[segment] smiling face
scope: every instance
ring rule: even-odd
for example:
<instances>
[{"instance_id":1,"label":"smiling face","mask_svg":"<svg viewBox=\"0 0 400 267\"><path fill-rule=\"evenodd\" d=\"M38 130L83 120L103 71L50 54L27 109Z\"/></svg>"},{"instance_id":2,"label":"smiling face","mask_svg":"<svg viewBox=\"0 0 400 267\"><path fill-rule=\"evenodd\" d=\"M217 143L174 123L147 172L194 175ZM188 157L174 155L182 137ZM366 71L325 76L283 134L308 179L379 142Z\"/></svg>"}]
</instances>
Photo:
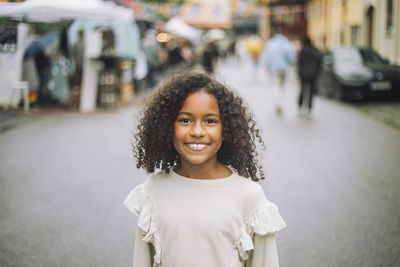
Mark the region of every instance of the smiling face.
<instances>
[{"instance_id":1,"label":"smiling face","mask_svg":"<svg viewBox=\"0 0 400 267\"><path fill-rule=\"evenodd\" d=\"M210 168L217 166L217 153L222 144L222 124L217 100L214 96L203 91L199 91L191 94L186 98L180 111L179 112L175 122L173 144L181 159L181 168L201 167Z\"/></svg>"}]
</instances>

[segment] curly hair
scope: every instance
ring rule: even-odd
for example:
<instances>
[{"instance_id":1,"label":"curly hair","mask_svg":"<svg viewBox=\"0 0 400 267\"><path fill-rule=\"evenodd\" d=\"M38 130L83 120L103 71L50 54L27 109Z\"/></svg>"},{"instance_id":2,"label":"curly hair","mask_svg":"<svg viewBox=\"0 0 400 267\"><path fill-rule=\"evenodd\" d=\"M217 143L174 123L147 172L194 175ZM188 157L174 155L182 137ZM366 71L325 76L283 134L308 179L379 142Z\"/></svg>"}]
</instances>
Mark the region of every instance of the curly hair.
<instances>
[{"instance_id":1,"label":"curly hair","mask_svg":"<svg viewBox=\"0 0 400 267\"><path fill-rule=\"evenodd\" d=\"M133 149L134 155L137 160L137 168L144 168L147 172L152 173L157 169L165 170L168 174L170 168L174 166L180 166L180 157L173 145L174 123L181 108L186 98L194 92L203 91L216 97L220 111L223 141L220 149L217 153L217 160L222 163L235 169L238 174L256 181L264 178L264 173L259 160L257 149L258 142L264 150L265 146L252 114L248 112L247 108L242 98L222 84L204 73L186 72L173 77L156 91L147 104L137 127L138 131L134 136Z\"/></svg>"}]
</instances>

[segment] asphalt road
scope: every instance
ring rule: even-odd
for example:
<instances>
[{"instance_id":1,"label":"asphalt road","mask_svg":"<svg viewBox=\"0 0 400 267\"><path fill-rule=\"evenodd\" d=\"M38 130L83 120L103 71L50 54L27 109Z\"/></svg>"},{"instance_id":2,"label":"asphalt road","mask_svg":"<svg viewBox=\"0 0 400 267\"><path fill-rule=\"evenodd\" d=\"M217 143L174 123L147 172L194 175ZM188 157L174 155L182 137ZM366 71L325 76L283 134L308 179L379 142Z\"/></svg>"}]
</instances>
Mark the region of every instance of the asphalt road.
<instances>
[{"instance_id":1,"label":"asphalt road","mask_svg":"<svg viewBox=\"0 0 400 267\"><path fill-rule=\"evenodd\" d=\"M280 117L275 114L271 96L271 84L262 72L255 73L247 60L239 62L231 61L220 65L217 77L236 88L247 101L254 112L267 146L263 162L268 179L262 183L269 199L277 204L288 227L277 234L281 266L398 266L400 258L400 131L371 119L345 105L317 98L311 118L300 117L296 108L297 86L293 72L287 84L283 113ZM135 115L140 107L133 105L112 110L86 114L67 112L43 114L0 133L0 266L36 267L43 266L131 266L135 218L122 205L123 200L132 187L145 180L146 174L136 169L131 153L131 133L135 126Z\"/></svg>"}]
</instances>

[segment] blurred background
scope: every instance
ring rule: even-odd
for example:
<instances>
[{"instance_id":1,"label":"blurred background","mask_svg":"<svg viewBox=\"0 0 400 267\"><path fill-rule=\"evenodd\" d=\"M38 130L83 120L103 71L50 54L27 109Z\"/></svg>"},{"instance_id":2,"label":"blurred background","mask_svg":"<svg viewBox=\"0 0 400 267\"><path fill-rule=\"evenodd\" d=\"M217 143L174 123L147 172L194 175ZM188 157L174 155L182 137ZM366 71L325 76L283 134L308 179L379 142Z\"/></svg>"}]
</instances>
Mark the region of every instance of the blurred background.
<instances>
[{"instance_id":1,"label":"blurred background","mask_svg":"<svg viewBox=\"0 0 400 267\"><path fill-rule=\"evenodd\" d=\"M182 0L159 1L43 0L8 1L0 0L0 266L131 266L136 219L121 204L131 188L145 180L148 174L136 169L131 150L131 142L139 112L149 95L171 75L187 70L205 71L238 92L255 115L267 147L263 162L267 178L262 184L268 198L277 204L288 227L277 235L281 266L398 266L400 259L400 83L400 2L396 0Z\"/></svg>"}]
</instances>

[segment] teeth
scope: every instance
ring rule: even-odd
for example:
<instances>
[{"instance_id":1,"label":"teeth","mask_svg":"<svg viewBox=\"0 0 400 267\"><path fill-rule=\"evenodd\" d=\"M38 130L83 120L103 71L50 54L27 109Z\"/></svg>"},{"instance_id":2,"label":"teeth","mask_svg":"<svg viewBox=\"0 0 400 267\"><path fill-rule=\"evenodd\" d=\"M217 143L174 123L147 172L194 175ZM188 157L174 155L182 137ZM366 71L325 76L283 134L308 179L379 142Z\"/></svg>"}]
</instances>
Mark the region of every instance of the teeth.
<instances>
[{"instance_id":1,"label":"teeth","mask_svg":"<svg viewBox=\"0 0 400 267\"><path fill-rule=\"evenodd\" d=\"M189 147L194 150L201 150L205 148L206 146L206 144L188 144Z\"/></svg>"}]
</instances>

